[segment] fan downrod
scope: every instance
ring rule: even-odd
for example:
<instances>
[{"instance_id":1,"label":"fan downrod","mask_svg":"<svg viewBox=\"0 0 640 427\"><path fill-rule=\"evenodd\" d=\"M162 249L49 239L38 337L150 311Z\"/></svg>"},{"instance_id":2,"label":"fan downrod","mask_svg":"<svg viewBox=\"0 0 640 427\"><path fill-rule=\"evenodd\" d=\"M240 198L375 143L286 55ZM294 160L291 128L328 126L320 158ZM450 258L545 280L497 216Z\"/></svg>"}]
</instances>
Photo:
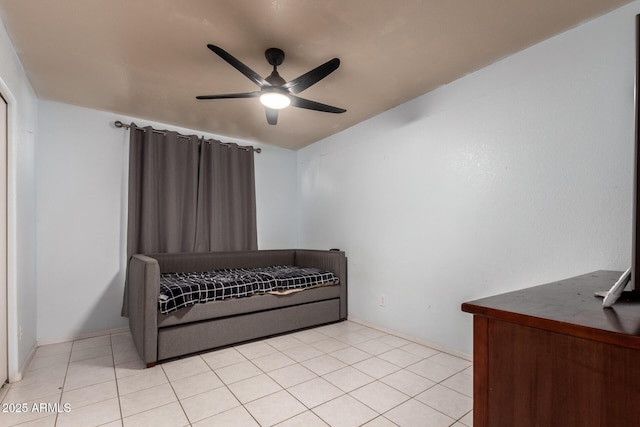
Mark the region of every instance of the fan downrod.
<instances>
[{"instance_id":1,"label":"fan downrod","mask_svg":"<svg viewBox=\"0 0 640 427\"><path fill-rule=\"evenodd\" d=\"M270 48L265 51L265 57L270 65L276 67L282 64L284 60L285 56L284 52L280 49L276 48Z\"/></svg>"}]
</instances>

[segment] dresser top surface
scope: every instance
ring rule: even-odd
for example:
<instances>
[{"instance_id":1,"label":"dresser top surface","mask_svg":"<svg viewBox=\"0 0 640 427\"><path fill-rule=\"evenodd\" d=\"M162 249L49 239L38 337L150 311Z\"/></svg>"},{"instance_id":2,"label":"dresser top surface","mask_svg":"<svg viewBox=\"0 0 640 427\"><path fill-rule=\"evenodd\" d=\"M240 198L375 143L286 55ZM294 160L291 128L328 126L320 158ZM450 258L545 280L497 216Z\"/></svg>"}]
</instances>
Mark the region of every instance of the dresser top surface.
<instances>
[{"instance_id":1,"label":"dresser top surface","mask_svg":"<svg viewBox=\"0 0 640 427\"><path fill-rule=\"evenodd\" d=\"M467 302L462 305L463 311L473 314L566 333L579 330L578 335L593 333L597 335L610 334L624 336L634 342L633 348L640 344L640 302L632 302L621 298L610 308L602 308L602 298L593 296L595 292L608 290L617 280L623 272L601 270L547 284Z\"/></svg>"}]
</instances>

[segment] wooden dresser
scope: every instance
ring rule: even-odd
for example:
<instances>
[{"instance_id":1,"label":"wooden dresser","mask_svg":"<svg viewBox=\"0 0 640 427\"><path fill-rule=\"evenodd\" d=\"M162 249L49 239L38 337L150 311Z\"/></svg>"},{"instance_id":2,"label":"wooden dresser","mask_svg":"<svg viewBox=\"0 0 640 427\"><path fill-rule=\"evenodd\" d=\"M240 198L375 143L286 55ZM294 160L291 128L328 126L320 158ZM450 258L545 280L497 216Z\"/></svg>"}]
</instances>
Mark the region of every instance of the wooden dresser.
<instances>
[{"instance_id":1,"label":"wooden dresser","mask_svg":"<svg viewBox=\"0 0 640 427\"><path fill-rule=\"evenodd\" d=\"M640 302L631 302L621 299L610 309L602 309L602 298L594 298L594 291L608 290L622 273L613 271L598 271L544 285L464 303L461 310L474 315L474 427L549 427L606 427L640 426Z\"/></svg>"}]
</instances>

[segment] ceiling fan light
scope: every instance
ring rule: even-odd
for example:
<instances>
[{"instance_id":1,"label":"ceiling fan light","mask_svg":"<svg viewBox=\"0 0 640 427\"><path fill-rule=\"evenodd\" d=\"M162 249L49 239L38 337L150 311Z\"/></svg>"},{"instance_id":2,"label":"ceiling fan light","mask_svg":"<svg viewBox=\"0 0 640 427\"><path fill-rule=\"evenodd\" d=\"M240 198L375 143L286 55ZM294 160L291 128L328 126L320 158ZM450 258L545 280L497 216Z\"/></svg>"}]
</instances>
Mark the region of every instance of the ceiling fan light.
<instances>
[{"instance_id":1,"label":"ceiling fan light","mask_svg":"<svg viewBox=\"0 0 640 427\"><path fill-rule=\"evenodd\" d=\"M291 100L286 94L276 91L266 91L260 95L260 102L266 107L277 110L285 108L290 105Z\"/></svg>"}]
</instances>

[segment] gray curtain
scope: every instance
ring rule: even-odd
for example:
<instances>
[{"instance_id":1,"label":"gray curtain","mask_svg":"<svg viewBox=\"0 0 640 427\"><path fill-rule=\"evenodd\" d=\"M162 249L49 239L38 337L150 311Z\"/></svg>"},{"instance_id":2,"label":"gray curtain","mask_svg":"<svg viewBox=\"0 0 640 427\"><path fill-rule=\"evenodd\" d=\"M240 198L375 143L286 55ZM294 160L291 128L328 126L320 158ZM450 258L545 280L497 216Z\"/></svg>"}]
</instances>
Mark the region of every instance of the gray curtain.
<instances>
[{"instance_id":1,"label":"gray curtain","mask_svg":"<svg viewBox=\"0 0 640 427\"><path fill-rule=\"evenodd\" d=\"M254 162L254 150L212 140L204 141L195 136L183 136L171 131L157 131L150 127L140 128L132 124L130 128L129 182L128 209L127 256L139 253L163 253L256 250L257 244ZM125 283L125 297L122 314L127 316L126 287Z\"/></svg>"},{"instance_id":2,"label":"gray curtain","mask_svg":"<svg viewBox=\"0 0 640 427\"><path fill-rule=\"evenodd\" d=\"M254 250L257 246L254 166L253 151L241 148L234 144L224 144L214 141L201 141L196 136L184 137L170 131L158 132L149 127L142 129L131 125L130 135L128 236L128 255L139 253L159 253Z\"/></svg>"},{"instance_id":3,"label":"gray curtain","mask_svg":"<svg viewBox=\"0 0 640 427\"><path fill-rule=\"evenodd\" d=\"M198 213L196 221L196 234L195 251L236 251L257 249L257 239L255 193L254 160L253 151L240 148L234 144L221 144L212 142L200 145L201 152L199 173L201 182L216 183L208 186L200 185L198 193Z\"/></svg>"},{"instance_id":4,"label":"gray curtain","mask_svg":"<svg viewBox=\"0 0 640 427\"><path fill-rule=\"evenodd\" d=\"M155 132L150 128L141 129L132 125L130 131L129 180L127 246L128 256L139 253L176 252L190 252L195 250L196 218L198 198L199 146L197 137L179 138L176 132Z\"/></svg>"}]
</instances>

